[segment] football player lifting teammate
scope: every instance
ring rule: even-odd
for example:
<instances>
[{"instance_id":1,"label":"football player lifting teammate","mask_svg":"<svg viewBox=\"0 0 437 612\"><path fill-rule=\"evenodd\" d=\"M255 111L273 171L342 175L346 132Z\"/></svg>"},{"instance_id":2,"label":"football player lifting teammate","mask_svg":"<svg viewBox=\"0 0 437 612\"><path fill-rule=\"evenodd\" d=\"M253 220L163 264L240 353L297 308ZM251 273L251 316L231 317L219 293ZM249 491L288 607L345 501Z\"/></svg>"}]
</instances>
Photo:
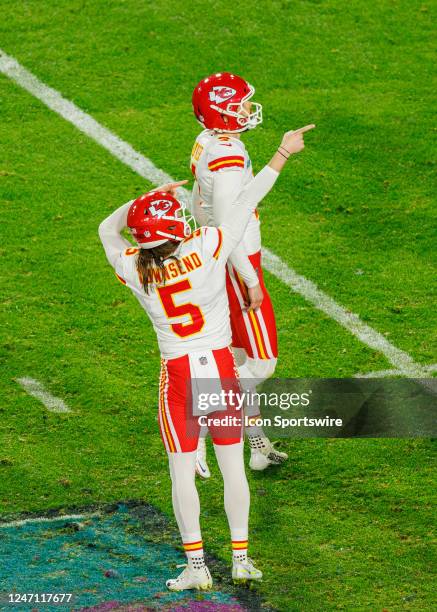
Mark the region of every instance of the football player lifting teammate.
<instances>
[{"instance_id":1,"label":"football player lifting teammate","mask_svg":"<svg viewBox=\"0 0 437 612\"><path fill-rule=\"evenodd\" d=\"M100 224L99 233L107 258L120 281L131 290L149 317L156 333L162 358L158 414L161 436L168 455L174 510L187 558L187 565L178 577L167 581L169 590L206 589L211 587L212 579L204 559L202 538L199 521L199 499L195 483L196 453L200 431L199 418L195 416L191 386L193 381L208 379L216 381L229 396L239 392L239 383L233 355L230 349L231 333L226 285L226 266L229 256L240 241L259 201L268 193L290 154L298 152L303 148L303 134L309 127L285 134L280 148L266 167L244 188L235 201L232 218L225 219L216 227L201 227L193 232L190 226L188 213L175 196L177 187L185 182L169 184L124 204ZM232 577L237 581L258 580L263 576L247 555L250 495L244 467L241 417L223 426L213 424L209 430L224 483L224 502L232 539ZM236 416L236 408L229 399L219 412L211 412L210 417ZM125 227L129 228L138 246L134 247L121 234Z\"/></svg>"}]
</instances>

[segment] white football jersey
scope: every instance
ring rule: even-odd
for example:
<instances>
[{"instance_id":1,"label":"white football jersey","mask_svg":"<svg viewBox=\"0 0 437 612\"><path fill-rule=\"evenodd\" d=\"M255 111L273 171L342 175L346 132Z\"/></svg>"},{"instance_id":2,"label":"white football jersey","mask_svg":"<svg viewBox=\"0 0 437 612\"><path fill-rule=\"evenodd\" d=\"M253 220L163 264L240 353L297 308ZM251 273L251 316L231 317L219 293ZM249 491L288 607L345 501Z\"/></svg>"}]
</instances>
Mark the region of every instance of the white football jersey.
<instances>
[{"instance_id":1,"label":"white football jersey","mask_svg":"<svg viewBox=\"0 0 437 612\"><path fill-rule=\"evenodd\" d=\"M241 190L253 180L253 171L251 161L244 144L241 140L230 135L217 133L211 130L204 130L197 137L192 150L191 159L191 170L197 182L197 187L202 204L202 211L206 216L207 225L217 225L213 217L212 202L214 173L220 172L237 171L241 173ZM261 248L260 224L258 214L255 210L247 227L242 240L247 254L257 253Z\"/></svg>"},{"instance_id":2,"label":"white football jersey","mask_svg":"<svg viewBox=\"0 0 437 612\"><path fill-rule=\"evenodd\" d=\"M228 300L225 288L225 267L229 252L223 245L223 231L214 227L201 227L181 243L174 254L177 259L166 259L164 271L165 283L161 271L154 269L148 295L144 291L136 266L138 249L131 247L121 252L115 264L115 271L119 280L130 288L151 320L156 333L161 354L165 359L172 359L194 351L209 350L223 348L231 344L231 335Z\"/></svg>"}]
</instances>

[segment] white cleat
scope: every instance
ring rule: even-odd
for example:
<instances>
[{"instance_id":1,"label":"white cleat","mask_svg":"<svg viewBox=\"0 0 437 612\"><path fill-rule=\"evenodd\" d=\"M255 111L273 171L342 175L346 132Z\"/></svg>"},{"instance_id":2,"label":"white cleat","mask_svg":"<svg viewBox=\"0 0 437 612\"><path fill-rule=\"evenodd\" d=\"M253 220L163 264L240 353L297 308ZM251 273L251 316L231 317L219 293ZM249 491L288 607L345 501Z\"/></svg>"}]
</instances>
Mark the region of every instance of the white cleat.
<instances>
[{"instance_id":1,"label":"white cleat","mask_svg":"<svg viewBox=\"0 0 437 612\"><path fill-rule=\"evenodd\" d=\"M264 470L271 465L279 465L288 459L288 454L275 449L272 443L266 438L263 439L264 444L264 448L254 449L251 448L251 455L249 463L249 467L253 470L258 471Z\"/></svg>"},{"instance_id":2,"label":"white cleat","mask_svg":"<svg viewBox=\"0 0 437 612\"><path fill-rule=\"evenodd\" d=\"M205 438L200 437L198 443L196 458L196 472L201 478L206 479L210 478L211 474L206 460L206 445Z\"/></svg>"},{"instance_id":3,"label":"white cleat","mask_svg":"<svg viewBox=\"0 0 437 612\"><path fill-rule=\"evenodd\" d=\"M234 561L232 569L232 577L235 583L245 583L248 581L258 581L262 580L262 572L255 567L251 559L249 557L246 562L242 562Z\"/></svg>"},{"instance_id":4,"label":"white cleat","mask_svg":"<svg viewBox=\"0 0 437 612\"><path fill-rule=\"evenodd\" d=\"M170 591L180 591L192 589L201 590L209 590L212 586L212 578L208 568L205 566L200 569L191 569L185 564L176 566L179 568L184 566L184 569L177 578L167 580L166 585Z\"/></svg>"}]
</instances>

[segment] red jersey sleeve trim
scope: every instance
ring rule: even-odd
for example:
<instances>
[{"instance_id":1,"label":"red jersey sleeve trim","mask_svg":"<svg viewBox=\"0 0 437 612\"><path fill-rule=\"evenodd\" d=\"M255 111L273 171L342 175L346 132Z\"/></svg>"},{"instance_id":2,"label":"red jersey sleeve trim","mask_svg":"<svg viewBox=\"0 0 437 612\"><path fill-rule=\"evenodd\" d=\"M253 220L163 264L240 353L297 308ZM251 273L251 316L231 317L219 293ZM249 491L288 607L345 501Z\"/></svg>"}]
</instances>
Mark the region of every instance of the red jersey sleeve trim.
<instances>
[{"instance_id":1,"label":"red jersey sleeve trim","mask_svg":"<svg viewBox=\"0 0 437 612\"><path fill-rule=\"evenodd\" d=\"M222 231L218 228L217 227L218 237L218 243L216 248L213 254L214 259L218 259L222 246L223 240Z\"/></svg>"},{"instance_id":2,"label":"red jersey sleeve trim","mask_svg":"<svg viewBox=\"0 0 437 612\"><path fill-rule=\"evenodd\" d=\"M120 276L116 273L115 274L117 278L121 283L125 285L127 284L125 280Z\"/></svg>"},{"instance_id":3,"label":"red jersey sleeve trim","mask_svg":"<svg viewBox=\"0 0 437 612\"><path fill-rule=\"evenodd\" d=\"M244 168L244 156L232 155L234 156L227 156L216 159L208 163L208 169L211 171L216 171L222 168L229 167L239 167Z\"/></svg>"}]
</instances>

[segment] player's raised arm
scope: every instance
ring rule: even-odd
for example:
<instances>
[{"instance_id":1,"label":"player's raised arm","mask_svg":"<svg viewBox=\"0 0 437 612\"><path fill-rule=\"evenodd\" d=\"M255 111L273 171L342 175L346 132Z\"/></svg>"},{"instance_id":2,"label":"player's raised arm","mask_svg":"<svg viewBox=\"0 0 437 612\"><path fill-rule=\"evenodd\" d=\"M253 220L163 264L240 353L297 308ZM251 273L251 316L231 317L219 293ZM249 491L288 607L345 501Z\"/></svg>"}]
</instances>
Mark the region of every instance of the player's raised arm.
<instances>
[{"instance_id":1,"label":"player's raised arm","mask_svg":"<svg viewBox=\"0 0 437 612\"><path fill-rule=\"evenodd\" d=\"M243 235L251 214L256 208L258 204L270 191L290 156L304 149L304 133L316 127L312 124L302 128L285 133L280 145L267 166L262 169L242 192L233 208L233 214L220 225L223 235L223 256L227 257L241 239Z\"/></svg>"},{"instance_id":2,"label":"player's raised arm","mask_svg":"<svg viewBox=\"0 0 437 612\"><path fill-rule=\"evenodd\" d=\"M98 230L99 236L104 248L106 256L111 266L115 268L116 261L119 256L120 252L132 246L126 239L122 237L121 232L127 225L127 218L128 212L133 200L131 200L117 209L101 223Z\"/></svg>"},{"instance_id":3,"label":"player's raised arm","mask_svg":"<svg viewBox=\"0 0 437 612\"><path fill-rule=\"evenodd\" d=\"M280 172L291 155L298 153L304 149L304 134L308 131L313 129L316 127L313 123L296 130L292 130L285 133L280 145L269 163L270 167L278 172Z\"/></svg>"}]
</instances>

